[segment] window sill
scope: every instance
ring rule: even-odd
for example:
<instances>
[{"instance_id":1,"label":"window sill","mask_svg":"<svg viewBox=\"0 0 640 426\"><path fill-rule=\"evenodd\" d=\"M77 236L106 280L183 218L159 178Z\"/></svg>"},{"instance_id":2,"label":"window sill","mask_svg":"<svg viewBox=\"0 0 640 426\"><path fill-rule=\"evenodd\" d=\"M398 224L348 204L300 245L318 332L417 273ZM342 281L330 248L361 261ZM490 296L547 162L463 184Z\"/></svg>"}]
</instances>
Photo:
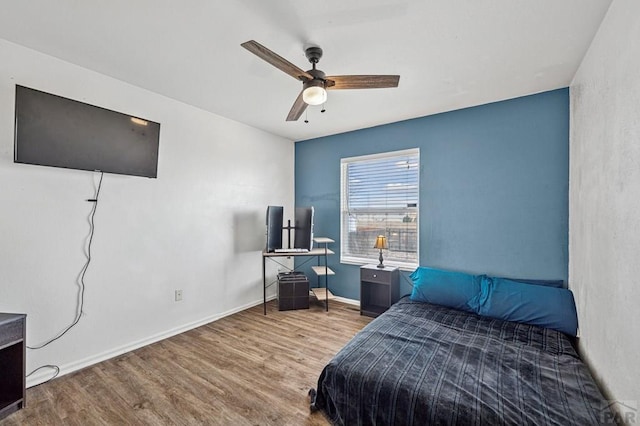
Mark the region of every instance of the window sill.
<instances>
[{"instance_id":1,"label":"window sill","mask_svg":"<svg viewBox=\"0 0 640 426\"><path fill-rule=\"evenodd\" d=\"M344 264L361 266L369 264L373 264L375 265L379 264L379 259L351 258L341 258L339 263ZM383 260L384 266L397 267L403 271L412 272L419 266L416 264Z\"/></svg>"}]
</instances>

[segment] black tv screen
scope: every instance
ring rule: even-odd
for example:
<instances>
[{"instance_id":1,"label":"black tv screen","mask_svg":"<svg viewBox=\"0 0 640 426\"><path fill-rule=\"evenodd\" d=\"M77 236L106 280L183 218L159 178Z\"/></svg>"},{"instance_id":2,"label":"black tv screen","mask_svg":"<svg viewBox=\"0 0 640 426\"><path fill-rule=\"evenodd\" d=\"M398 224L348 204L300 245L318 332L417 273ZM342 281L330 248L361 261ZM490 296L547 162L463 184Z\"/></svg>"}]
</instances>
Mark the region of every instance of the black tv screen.
<instances>
[{"instance_id":1,"label":"black tv screen","mask_svg":"<svg viewBox=\"0 0 640 426\"><path fill-rule=\"evenodd\" d=\"M157 174L160 124L149 120L113 111L22 86L16 85L15 124L14 162L38 165L156 178Z\"/></svg>"}]
</instances>

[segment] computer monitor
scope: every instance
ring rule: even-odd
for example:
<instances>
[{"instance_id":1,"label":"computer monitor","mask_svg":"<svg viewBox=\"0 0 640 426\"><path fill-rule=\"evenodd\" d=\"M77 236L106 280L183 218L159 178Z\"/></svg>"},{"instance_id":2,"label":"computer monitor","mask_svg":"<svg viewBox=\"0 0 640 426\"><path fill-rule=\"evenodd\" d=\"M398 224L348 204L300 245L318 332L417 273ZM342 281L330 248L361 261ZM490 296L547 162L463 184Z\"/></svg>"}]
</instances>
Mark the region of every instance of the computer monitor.
<instances>
[{"instance_id":1,"label":"computer monitor","mask_svg":"<svg viewBox=\"0 0 640 426\"><path fill-rule=\"evenodd\" d=\"M280 206L267 206L267 245L266 250L269 252L282 248L282 224L284 211L284 207Z\"/></svg>"},{"instance_id":2,"label":"computer monitor","mask_svg":"<svg viewBox=\"0 0 640 426\"><path fill-rule=\"evenodd\" d=\"M295 209L295 225L294 244L294 248L298 248L310 250L313 248L313 225L314 207L300 207Z\"/></svg>"}]
</instances>

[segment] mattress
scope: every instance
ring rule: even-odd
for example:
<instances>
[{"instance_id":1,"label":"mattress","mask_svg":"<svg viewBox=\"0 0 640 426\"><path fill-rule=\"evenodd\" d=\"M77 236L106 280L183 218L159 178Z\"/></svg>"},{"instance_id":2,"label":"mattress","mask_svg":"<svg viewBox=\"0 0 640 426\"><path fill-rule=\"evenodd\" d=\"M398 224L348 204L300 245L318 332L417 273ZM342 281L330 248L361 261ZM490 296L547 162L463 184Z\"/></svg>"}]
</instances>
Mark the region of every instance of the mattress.
<instances>
[{"instance_id":1,"label":"mattress","mask_svg":"<svg viewBox=\"0 0 640 426\"><path fill-rule=\"evenodd\" d=\"M606 402L567 336L560 332L535 326L493 319L428 303L414 302L405 297L359 332L324 368L319 378L311 409L320 409L333 424L470 425L589 425L602 423Z\"/></svg>"}]
</instances>

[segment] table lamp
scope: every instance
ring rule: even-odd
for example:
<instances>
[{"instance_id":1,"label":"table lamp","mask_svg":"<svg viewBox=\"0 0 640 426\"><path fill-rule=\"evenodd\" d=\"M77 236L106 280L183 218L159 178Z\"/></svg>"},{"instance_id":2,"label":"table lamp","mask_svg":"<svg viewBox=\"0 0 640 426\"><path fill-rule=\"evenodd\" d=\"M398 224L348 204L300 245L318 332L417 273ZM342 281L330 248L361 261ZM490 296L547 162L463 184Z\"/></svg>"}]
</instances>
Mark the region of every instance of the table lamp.
<instances>
[{"instance_id":1,"label":"table lamp","mask_svg":"<svg viewBox=\"0 0 640 426\"><path fill-rule=\"evenodd\" d=\"M379 261L380 263L376 266L379 268L384 268L382 250L388 248L387 245L387 238L382 235L378 235L376 239L374 246L374 248L378 249L380 250Z\"/></svg>"}]
</instances>

